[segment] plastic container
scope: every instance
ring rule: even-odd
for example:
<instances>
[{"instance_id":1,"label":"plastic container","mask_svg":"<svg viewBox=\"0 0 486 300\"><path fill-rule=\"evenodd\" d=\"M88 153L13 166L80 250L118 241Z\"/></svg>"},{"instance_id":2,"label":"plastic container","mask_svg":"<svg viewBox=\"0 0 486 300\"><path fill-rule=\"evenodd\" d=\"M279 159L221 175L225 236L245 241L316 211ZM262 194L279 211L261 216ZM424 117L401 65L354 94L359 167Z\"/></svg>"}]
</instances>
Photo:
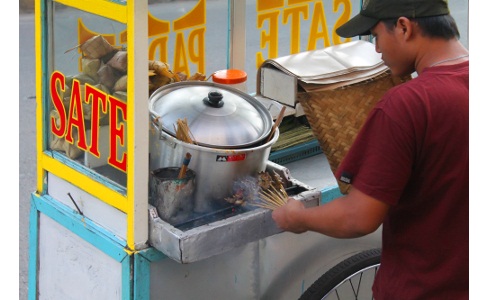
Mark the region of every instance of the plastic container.
<instances>
[{"instance_id":1,"label":"plastic container","mask_svg":"<svg viewBox=\"0 0 486 300\"><path fill-rule=\"evenodd\" d=\"M236 69L230 69L226 70L222 70L218 71L212 74L212 78L213 82L226 85L237 89L241 91L246 93L247 91L246 83L247 79L247 73L244 71Z\"/></svg>"}]
</instances>

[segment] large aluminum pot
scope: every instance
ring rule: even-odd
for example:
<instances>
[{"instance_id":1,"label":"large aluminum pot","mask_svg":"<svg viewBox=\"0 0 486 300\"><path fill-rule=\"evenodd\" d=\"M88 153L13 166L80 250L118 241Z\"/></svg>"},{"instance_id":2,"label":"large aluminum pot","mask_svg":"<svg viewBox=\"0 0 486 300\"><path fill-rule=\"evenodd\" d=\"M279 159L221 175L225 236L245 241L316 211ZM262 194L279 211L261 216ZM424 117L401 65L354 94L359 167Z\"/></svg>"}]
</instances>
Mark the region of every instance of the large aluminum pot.
<instances>
[{"instance_id":1,"label":"large aluminum pot","mask_svg":"<svg viewBox=\"0 0 486 300\"><path fill-rule=\"evenodd\" d=\"M256 177L259 172L265 170L271 147L278 139L279 133L278 128L273 137L269 142L255 147L243 149L220 149L204 147L183 142L168 134L162 130L157 129L152 123L152 129L150 135L150 170L154 170L167 167L180 166L187 152L191 153L192 157L189 166L196 174L196 185L194 193L194 211L197 213L209 213L228 206L224 198L233 195L233 183L251 176Z\"/></svg>"},{"instance_id":2,"label":"large aluminum pot","mask_svg":"<svg viewBox=\"0 0 486 300\"><path fill-rule=\"evenodd\" d=\"M250 147L266 139L270 132L273 122L271 114L265 106L255 98L234 88L217 83L197 81L185 81L167 85L160 88L151 95L149 109L152 116L163 131L175 136L177 131L174 126L178 119L187 119L187 123L198 145L216 148L232 149Z\"/></svg>"},{"instance_id":3,"label":"large aluminum pot","mask_svg":"<svg viewBox=\"0 0 486 300\"><path fill-rule=\"evenodd\" d=\"M151 128L150 133L150 170L169 167L180 167L187 151L192 157L189 166L196 174L196 185L194 193L194 211L198 214L210 213L229 205L223 198L232 196L234 182L245 179L249 176L256 177L258 173L265 170L271 147L278 140L279 134L278 128L268 141L273 122L270 112L256 99L233 88L209 82L183 82L165 86L153 93L150 99ZM178 140L170 129L178 118L187 118L190 130L197 129L193 133L195 140L206 139L206 143L191 144ZM201 104L215 88L223 95L224 105L231 109L226 111L216 107L206 107ZM174 109L174 115L168 107ZM234 128L231 124L238 124Z\"/></svg>"}]
</instances>

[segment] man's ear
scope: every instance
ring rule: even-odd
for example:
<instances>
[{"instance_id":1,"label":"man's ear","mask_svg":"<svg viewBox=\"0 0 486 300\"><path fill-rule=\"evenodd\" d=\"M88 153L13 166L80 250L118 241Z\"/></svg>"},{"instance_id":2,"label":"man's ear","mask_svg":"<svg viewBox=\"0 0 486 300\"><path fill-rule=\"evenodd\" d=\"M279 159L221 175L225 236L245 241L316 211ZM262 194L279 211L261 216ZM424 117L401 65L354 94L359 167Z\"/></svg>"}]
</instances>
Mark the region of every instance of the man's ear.
<instances>
[{"instance_id":1,"label":"man's ear","mask_svg":"<svg viewBox=\"0 0 486 300\"><path fill-rule=\"evenodd\" d=\"M413 33L413 23L408 18L404 17L399 17L396 24L396 29L398 30L399 34L403 36L403 38L408 39L410 39Z\"/></svg>"}]
</instances>

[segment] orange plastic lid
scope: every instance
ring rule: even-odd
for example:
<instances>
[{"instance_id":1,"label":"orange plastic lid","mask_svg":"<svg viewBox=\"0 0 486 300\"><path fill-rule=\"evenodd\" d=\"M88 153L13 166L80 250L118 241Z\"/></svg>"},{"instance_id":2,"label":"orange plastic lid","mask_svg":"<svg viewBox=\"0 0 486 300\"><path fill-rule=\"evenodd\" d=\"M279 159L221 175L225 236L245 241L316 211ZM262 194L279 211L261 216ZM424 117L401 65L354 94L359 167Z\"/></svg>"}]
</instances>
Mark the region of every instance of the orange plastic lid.
<instances>
[{"instance_id":1,"label":"orange plastic lid","mask_svg":"<svg viewBox=\"0 0 486 300\"><path fill-rule=\"evenodd\" d=\"M235 69L229 69L228 70L224 70L216 71L213 75L212 74L213 82L223 84L236 84L245 82L247 79L247 73L241 70Z\"/></svg>"}]
</instances>

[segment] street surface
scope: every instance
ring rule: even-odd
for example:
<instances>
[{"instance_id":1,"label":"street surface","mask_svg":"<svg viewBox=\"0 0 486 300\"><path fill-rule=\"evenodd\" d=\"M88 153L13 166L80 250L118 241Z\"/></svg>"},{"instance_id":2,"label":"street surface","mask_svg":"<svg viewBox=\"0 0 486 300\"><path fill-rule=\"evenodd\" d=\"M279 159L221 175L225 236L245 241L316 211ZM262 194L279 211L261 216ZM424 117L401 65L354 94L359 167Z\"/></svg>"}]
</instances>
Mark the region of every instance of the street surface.
<instances>
[{"instance_id":1,"label":"street surface","mask_svg":"<svg viewBox=\"0 0 486 300\"><path fill-rule=\"evenodd\" d=\"M19 57L20 61L19 68L19 150L19 243L19 299L27 299L28 271L28 226L30 207L30 195L36 188L36 156L35 141L36 133L35 129L36 125L35 111L36 107L35 90L35 50L34 27L34 19L33 14L19 15L19 35L20 39L19 48Z\"/></svg>"}]
</instances>

